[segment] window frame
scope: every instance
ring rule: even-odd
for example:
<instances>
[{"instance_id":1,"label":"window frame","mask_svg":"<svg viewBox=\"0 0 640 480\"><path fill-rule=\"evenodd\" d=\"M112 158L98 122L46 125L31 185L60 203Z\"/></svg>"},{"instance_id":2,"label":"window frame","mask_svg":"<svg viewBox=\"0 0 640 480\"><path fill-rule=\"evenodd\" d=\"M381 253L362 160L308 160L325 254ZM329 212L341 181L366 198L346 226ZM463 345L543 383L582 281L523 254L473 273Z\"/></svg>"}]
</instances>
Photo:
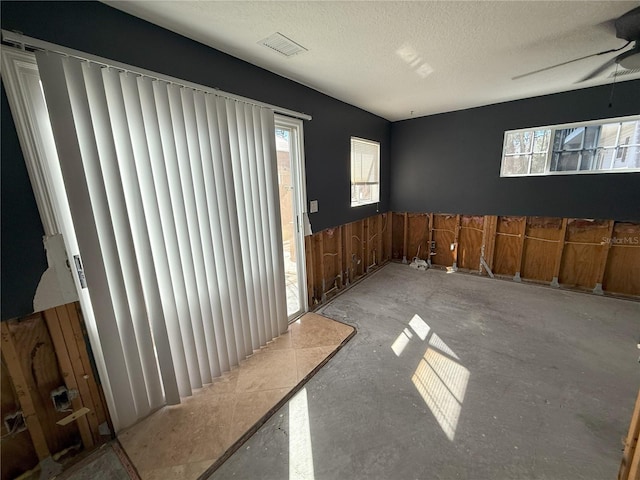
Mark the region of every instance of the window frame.
<instances>
[{"instance_id":1,"label":"window frame","mask_svg":"<svg viewBox=\"0 0 640 480\"><path fill-rule=\"evenodd\" d=\"M350 207L355 208L375 204L379 204L380 200L380 157L381 145L378 141L355 136L351 136L350 139ZM377 157L375 161L377 164L377 182L354 182L352 172L354 159L353 155L354 149L354 142L358 142L376 147ZM354 186L358 186L359 185L377 185L378 190L377 200L354 202L351 197Z\"/></svg>"},{"instance_id":2,"label":"window frame","mask_svg":"<svg viewBox=\"0 0 640 480\"><path fill-rule=\"evenodd\" d=\"M624 173L640 172L640 167L634 168L618 168L602 169L580 170L582 159L582 151L592 149L594 153L600 150L615 150L616 157L620 151L627 151L630 146L640 146L640 143L636 144L620 145L620 125L617 132L616 145L608 147L582 148L575 150L554 150L554 143L557 132L572 128L586 128L592 126L602 126L611 124L640 121L640 114L620 117L615 117L590 121L579 122L506 130L504 133L500 169L500 177L508 178L515 177L534 177L560 175L591 174ZM524 132L534 132L551 130L546 156L544 172L530 173L535 147L532 139L530 152L511 154L506 154L507 140L509 134ZM551 165L555 153L571 151L580 153L577 170L551 171ZM527 173L505 174L505 159L512 156L529 155ZM584 137L581 143L584 147Z\"/></svg>"}]
</instances>

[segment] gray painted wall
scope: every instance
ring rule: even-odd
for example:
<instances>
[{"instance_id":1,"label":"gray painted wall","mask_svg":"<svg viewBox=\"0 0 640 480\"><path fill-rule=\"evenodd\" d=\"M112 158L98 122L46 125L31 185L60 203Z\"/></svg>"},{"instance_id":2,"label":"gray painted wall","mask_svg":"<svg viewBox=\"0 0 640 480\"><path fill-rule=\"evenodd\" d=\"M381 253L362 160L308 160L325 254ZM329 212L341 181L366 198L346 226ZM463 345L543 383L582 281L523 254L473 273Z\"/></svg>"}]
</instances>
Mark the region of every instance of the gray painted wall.
<instances>
[{"instance_id":1,"label":"gray painted wall","mask_svg":"<svg viewBox=\"0 0 640 480\"><path fill-rule=\"evenodd\" d=\"M611 86L602 86L396 122L392 124L391 210L397 211L503 215L531 215L629 220L640 220L640 173L571 175L500 178L500 170L503 138L505 130L640 114L640 80L616 83L611 108L609 104Z\"/></svg>"},{"instance_id":2,"label":"gray painted wall","mask_svg":"<svg viewBox=\"0 0 640 480\"><path fill-rule=\"evenodd\" d=\"M46 255L42 243L43 229L18 141L16 130L10 115L6 94L3 86L1 94L1 147L0 176L1 180L0 193L1 216L0 221L1 249L0 287L1 291L2 319L10 318L32 312L32 302L40 277L47 267Z\"/></svg>"}]
</instances>

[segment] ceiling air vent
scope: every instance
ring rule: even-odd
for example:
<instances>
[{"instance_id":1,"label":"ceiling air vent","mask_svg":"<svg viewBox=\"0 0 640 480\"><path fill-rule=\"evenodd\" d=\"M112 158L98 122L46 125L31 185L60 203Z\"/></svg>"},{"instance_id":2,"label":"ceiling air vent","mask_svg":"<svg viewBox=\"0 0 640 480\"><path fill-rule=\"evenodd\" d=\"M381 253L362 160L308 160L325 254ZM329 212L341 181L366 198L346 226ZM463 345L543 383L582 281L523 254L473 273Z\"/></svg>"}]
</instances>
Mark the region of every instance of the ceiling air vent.
<instances>
[{"instance_id":1,"label":"ceiling air vent","mask_svg":"<svg viewBox=\"0 0 640 480\"><path fill-rule=\"evenodd\" d=\"M306 51L307 49L278 32L270 36L258 42L258 43L267 47L287 57Z\"/></svg>"},{"instance_id":2,"label":"ceiling air vent","mask_svg":"<svg viewBox=\"0 0 640 480\"><path fill-rule=\"evenodd\" d=\"M609 76L609 78L619 77L625 75L640 73L640 69L631 69L627 70L620 70L616 72L612 72Z\"/></svg>"}]
</instances>

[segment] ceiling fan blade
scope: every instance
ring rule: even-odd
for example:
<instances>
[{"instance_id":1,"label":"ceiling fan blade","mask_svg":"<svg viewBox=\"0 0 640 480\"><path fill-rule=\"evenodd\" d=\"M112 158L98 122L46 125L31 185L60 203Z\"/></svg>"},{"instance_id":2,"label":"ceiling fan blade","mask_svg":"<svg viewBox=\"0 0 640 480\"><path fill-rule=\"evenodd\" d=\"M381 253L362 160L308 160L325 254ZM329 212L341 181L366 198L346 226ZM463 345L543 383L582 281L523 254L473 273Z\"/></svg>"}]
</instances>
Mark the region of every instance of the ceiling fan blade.
<instances>
[{"instance_id":1,"label":"ceiling fan blade","mask_svg":"<svg viewBox=\"0 0 640 480\"><path fill-rule=\"evenodd\" d=\"M616 57L613 57L591 72L587 75L574 83L581 83L595 78L611 67L615 65L616 61Z\"/></svg>"},{"instance_id":2,"label":"ceiling fan blade","mask_svg":"<svg viewBox=\"0 0 640 480\"><path fill-rule=\"evenodd\" d=\"M550 66L513 77L512 76L512 80L517 80L523 78L553 69L569 64L589 58L600 55L600 53L593 54L577 58Z\"/></svg>"},{"instance_id":3,"label":"ceiling fan blade","mask_svg":"<svg viewBox=\"0 0 640 480\"><path fill-rule=\"evenodd\" d=\"M517 80L523 78L546 71L589 58L619 51L627 47L631 42L629 41L624 45L616 49L612 49L588 55L570 60L550 66L513 77L512 76L512 80Z\"/></svg>"}]
</instances>

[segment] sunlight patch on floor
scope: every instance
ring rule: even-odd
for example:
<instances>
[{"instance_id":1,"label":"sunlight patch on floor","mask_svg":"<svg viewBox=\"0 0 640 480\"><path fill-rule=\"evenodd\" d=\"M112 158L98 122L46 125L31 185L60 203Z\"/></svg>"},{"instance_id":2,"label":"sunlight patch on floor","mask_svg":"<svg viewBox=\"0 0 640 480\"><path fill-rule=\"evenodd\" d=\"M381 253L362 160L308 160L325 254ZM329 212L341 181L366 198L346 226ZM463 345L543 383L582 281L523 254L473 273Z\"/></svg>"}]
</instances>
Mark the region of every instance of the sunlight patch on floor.
<instances>
[{"instance_id":1,"label":"sunlight patch on floor","mask_svg":"<svg viewBox=\"0 0 640 480\"><path fill-rule=\"evenodd\" d=\"M414 331L423 342L427 337L430 331L430 328L419 315L415 314L412 318L409 323L409 325Z\"/></svg>"},{"instance_id":2,"label":"sunlight patch on floor","mask_svg":"<svg viewBox=\"0 0 640 480\"><path fill-rule=\"evenodd\" d=\"M422 342L426 342L428 346L416 369L411 378L412 382L449 440L454 440L470 375L469 370L459 363L460 358L431 328L417 313L412 317L408 325ZM414 337L409 328L405 328L391 345L393 352L399 357Z\"/></svg>"},{"instance_id":3,"label":"sunlight patch on floor","mask_svg":"<svg viewBox=\"0 0 640 480\"><path fill-rule=\"evenodd\" d=\"M306 388L302 388L289 402L289 480L314 480L314 474L313 457L310 427L307 394Z\"/></svg>"},{"instance_id":4,"label":"sunlight patch on floor","mask_svg":"<svg viewBox=\"0 0 640 480\"><path fill-rule=\"evenodd\" d=\"M391 347L394 352L396 356L400 356L409 342L413 335L409 329L405 328L395 340Z\"/></svg>"}]
</instances>

